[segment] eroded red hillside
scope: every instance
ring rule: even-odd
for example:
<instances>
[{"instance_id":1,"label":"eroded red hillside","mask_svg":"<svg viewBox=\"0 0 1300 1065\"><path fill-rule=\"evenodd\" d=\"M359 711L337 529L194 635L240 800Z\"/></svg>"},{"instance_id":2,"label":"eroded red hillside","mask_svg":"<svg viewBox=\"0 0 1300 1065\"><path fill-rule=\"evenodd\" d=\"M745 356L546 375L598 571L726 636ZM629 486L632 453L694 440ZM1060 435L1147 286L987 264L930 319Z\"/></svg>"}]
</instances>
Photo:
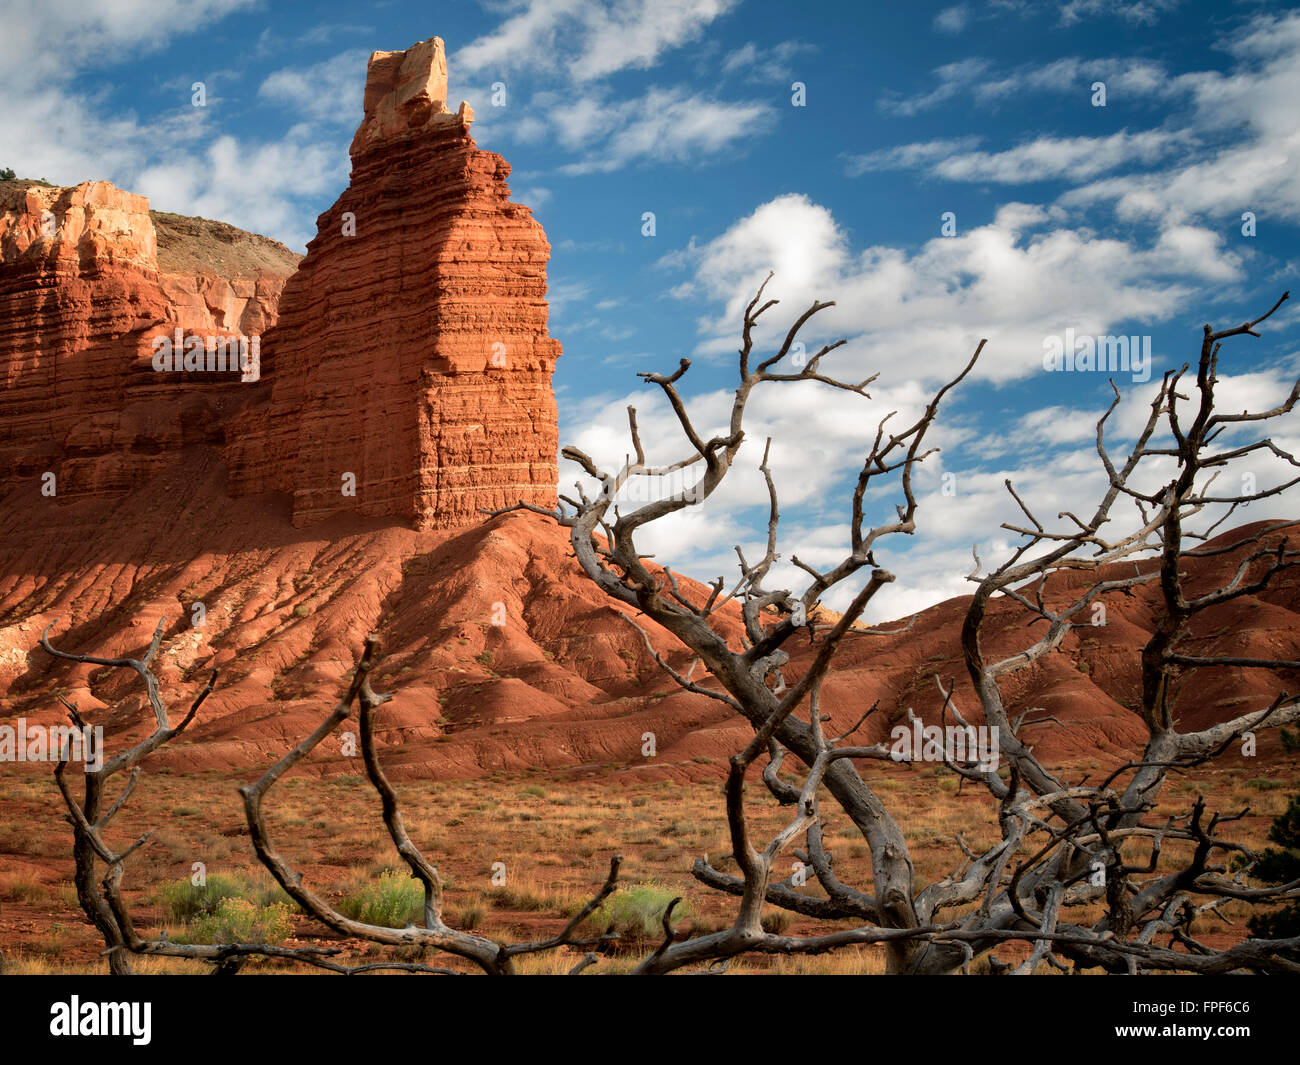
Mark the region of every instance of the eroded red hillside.
<instances>
[{"instance_id":1,"label":"eroded red hillside","mask_svg":"<svg viewBox=\"0 0 1300 1065\"><path fill-rule=\"evenodd\" d=\"M652 662L639 636L576 567L564 530L540 516L517 514L458 530L415 530L389 520L341 516L304 530L293 527L285 496L228 498L218 451L205 450L112 505L98 500L18 506L13 494L6 500L0 590L0 717L55 721L60 691L113 733L144 727L150 719L139 688L125 672L53 661L37 644L41 629L56 619L55 646L99 656L139 654L161 616L169 619L157 667L170 706L186 705L213 666L220 670L218 686L181 742L155 756L160 764L245 771L266 765L316 725L341 691L366 633L378 633L384 656L376 687L397 694L381 713L385 760L396 776L463 777L532 767L604 774L706 776L745 742L747 727L713 699L680 691ZM1150 633L1154 592L1148 588L1112 601L1106 626L1078 628L1060 650L1007 686L1014 711L1041 707L1061 721L1037 726L1033 738L1044 755L1076 764L1128 757L1143 736L1135 713L1140 649ZM822 704L845 729L878 698L881 707L862 734L879 740L909 706L931 721L940 708L933 675L956 679L962 709L974 710L957 646L965 601L957 598L925 611L903 635L849 636ZM1246 598L1204 618L1198 633L1201 651L1300 659L1297 582L1289 577L1262 598ZM1184 724L1193 726L1259 706L1287 682L1258 671L1208 670L1185 698ZM1024 614L1013 605L993 611L986 646L1008 654L1025 645ZM1191 567L1201 580L1219 579L1236 565L1230 554ZM653 643L681 667L688 658L667 633L650 626ZM323 772L356 772L337 747L315 764ZM789 677L804 669L812 649L799 637ZM656 758L641 755L645 732L656 734ZM1260 754L1276 754L1276 738L1267 737ZM202 603L205 625L192 624Z\"/></svg>"}]
</instances>

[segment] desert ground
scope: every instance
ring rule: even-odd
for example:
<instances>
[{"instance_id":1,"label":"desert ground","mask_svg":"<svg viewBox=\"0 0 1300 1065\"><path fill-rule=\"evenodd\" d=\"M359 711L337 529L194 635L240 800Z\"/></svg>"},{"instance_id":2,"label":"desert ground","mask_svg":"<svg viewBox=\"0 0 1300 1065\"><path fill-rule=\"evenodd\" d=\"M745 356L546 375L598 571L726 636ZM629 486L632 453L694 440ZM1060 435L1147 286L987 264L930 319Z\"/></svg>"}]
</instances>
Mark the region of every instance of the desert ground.
<instances>
[{"instance_id":1,"label":"desert ground","mask_svg":"<svg viewBox=\"0 0 1300 1065\"><path fill-rule=\"evenodd\" d=\"M398 786L411 834L447 879L446 902L449 924L510 942L556 933L599 887L612 854L621 854L629 902L616 915L625 941L600 959L600 971L624 972L660 939L658 912L677 894L691 907L680 930L710 931L728 924L735 901L698 883L688 871L696 856L725 854L729 850L717 760L701 757L694 779L617 782L594 774L498 773L473 781L402 781ZM169 917L168 894L189 885L193 862L204 862L210 883L228 879L230 888L260 905L284 896L252 854L236 786L252 778L213 771L186 774L166 767L146 775L119 820L122 840L153 829L153 839L131 864L125 891L141 929L185 936L188 922ZM0 791L0 933L7 973L103 972L102 941L80 912L72 882L71 835L48 767L5 776ZM337 904L390 905L394 914L418 920L422 896L380 826L378 800L363 775L298 776L288 778L268 804L270 828L311 884ZM961 832L973 849L994 842L993 801L943 768L890 766L869 780L901 812L920 886L953 870L962 857L952 837ZM1212 771L1198 785L1174 783L1166 793L1172 807L1186 808L1200 793L1224 810L1250 809L1239 836L1247 845L1262 846L1270 820L1284 809L1293 784L1285 767L1257 770L1240 766ZM864 947L808 958L750 958L732 964L732 972L873 973L883 971L881 949ZM827 838L841 876L853 883L869 875L866 848L843 816L831 818ZM313 943L345 948L338 960L358 964L377 959L379 948L340 938L293 913L285 945ZM1199 939L1217 946L1242 939L1246 904L1229 902L1195 922ZM573 967L584 952L573 948L521 962L521 971L558 972ZM826 930L823 923L769 908L765 924L797 935ZM205 972L206 964L173 959L141 959L140 972ZM775 830L781 822L773 804L754 803L754 824ZM256 961L246 971L285 971L277 961ZM1023 957L1026 949L1010 946L995 954L1006 962ZM493 887L491 866L506 863L506 884ZM473 968L454 958L431 955L450 969ZM1074 918L1093 916L1080 907Z\"/></svg>"}]
</instances>

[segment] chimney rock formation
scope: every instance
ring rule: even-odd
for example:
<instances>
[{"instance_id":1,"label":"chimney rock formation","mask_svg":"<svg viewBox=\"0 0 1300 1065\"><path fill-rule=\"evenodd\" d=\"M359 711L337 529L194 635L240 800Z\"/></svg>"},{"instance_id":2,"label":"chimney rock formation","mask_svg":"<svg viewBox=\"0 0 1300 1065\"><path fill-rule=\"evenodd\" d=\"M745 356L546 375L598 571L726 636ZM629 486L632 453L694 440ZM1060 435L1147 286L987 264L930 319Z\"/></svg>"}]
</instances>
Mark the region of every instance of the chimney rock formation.
<instances>
[{"instance_id":1,"label":"chimney rock formation","mask_svg":"<svg viewBox=\"0 0 1300 1065\"><path fill-rule=\"evenodd\" d=\"M528 208L510 202L505 159L477 148L469 134L472 112L464 103L454 115L447 108L444 42L434 37L403 52L375 52L369 60L364 117L352 145L351 185L321 218L306 257L283 291L279 321L263 344L264 400L245 408L228 428L226 453L232 493L291 492L294 525L309 525L344 509L368 516L397 515L424 529L462 526L482 520L479 510L524 500L549 507L556 504L557 415L551 377L561 346L547 334L546 270L550 246Z\"/></svg>"}]
</instances>

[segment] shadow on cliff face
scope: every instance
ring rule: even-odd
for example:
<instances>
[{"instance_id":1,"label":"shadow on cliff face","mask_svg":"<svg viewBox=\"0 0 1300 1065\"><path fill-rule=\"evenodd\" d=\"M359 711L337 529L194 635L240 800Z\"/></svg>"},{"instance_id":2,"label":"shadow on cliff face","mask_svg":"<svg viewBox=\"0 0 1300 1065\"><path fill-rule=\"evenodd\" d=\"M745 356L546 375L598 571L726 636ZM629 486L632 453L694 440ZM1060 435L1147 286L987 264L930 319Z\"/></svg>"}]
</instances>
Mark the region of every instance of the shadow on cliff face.
<instances>
[{"instance_id":1,"label":"shadow on cliff face","mask_svg":"<svg viewBox=\"0 0 1300 1065\"><path fill-rule=\"evenodd\" d=\"M172 465L133 490L96 496L79 495L69 500L41 496L39 482L13 490L0 499L0 580L24 573L55 575L69 564L84 560L104 564L165 564L188 561L204 550L229 554L248 549L273 549L297 543L371 532L390 527L407 527L398 519L362 519L346 513L310 528L295 529L290 522L290 498L282 493L232 498L226 492L227 471L219 448L203 444L190 446ZM7 609L7 601L0 600L0 611Z\"/></svg>"}]
</instances>

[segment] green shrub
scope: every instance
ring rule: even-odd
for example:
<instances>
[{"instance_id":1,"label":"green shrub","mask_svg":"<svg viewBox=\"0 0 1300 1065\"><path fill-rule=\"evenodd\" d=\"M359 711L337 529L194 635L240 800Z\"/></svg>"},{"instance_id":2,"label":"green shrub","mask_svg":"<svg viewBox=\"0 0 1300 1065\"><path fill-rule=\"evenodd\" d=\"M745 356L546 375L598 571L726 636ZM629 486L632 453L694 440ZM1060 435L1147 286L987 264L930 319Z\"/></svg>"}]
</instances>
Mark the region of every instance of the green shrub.
<instances>
[{"instance_id":1,"label":"green shrub","mask_svg":"<svg viewBox=\"0 0 1300 1065\"><path fill-rule=\"evenodd\" d=\"M171 922L188 923L199 917L213 915L223 900L230 898L245 898L262 908L274 905L284 906L291 913L299 909L279 884L267 878L254 881L237 874L211 873L203 885L195 885L189 879L162 886L159 900L163 906L166 918Z\"/></svg>"},{"instance_id":2,"label":"green shrub","mask_svg":"<svg viewBox=\"0 0 1300 1065\"><path fill-rule=\"evenodd\" d=\"M364 883L357 889L344 896L339 905L339 910L347 916L364 923L386 927L401 928L408 924L423 925L424 913L424 891L422 885L408 874L398 871L385 871L378 878Z\"/></svg>"},{"instance_id":3,"label":"green shrub","mask_svg":"<svg viewBox=\"0 0 1300 1065\"><path fill-rule=\"evenodd\" d=\"M605 900L588 920L589 925L599 933L609 929L626 939L639 940L659 938L662 934L662 918L669 904L678 895L674 891L654 882L646 882L618 890ZM674 923L693 916L693 908L684 900L679 902L673 912Z\"/></svg>"},{"instance_id":4,"label":"green shrub","mask_svg":"<svg viewBox=\"0 0 1300 1065\"><path fill-rule=\"evenodd\" d=\"M180 933L172 937L178 943L208 943L217 944L245 942L275 944L289 938L293 932L289 907L281 903L259 906L244 898L228 897L222 899L211 913L199 915Z\"/></svg>"},{"instance_id":5,"label":"green shrub","mask_svg":"<svg viewBox=\"0 0 1300 1065\"><path fill-rule=\"evenodd\" d=\"M243 897L249 885L241 878L225 874L215 873L207 877L203 885L195 885L189 880L164 885L160 892L166 918L175 922L188 923L198 917L211 915L225 899Z\"/></svg>"},{"instance_id":6,"label":"green shrub","mask_svg":"<svg viewBox=\"0 0 1300 1065\"><path fill-rule=\"evenodd\" d=\"M1268 836L1269 840L1280 845L1280 848L1266 848L1252 871L1255 878L1271 885L1282 885L1300 878L1300 795L1291 796L1287 809L1273 820ZM1252 937L1268 939L1288 939L1300 936L1300 901L1292 900L1285 906L1275 911L1253 915L1247 923ZM1300 961L1300 950L1278 952L1290 961Z\"/></svg>"}]
</instances>

